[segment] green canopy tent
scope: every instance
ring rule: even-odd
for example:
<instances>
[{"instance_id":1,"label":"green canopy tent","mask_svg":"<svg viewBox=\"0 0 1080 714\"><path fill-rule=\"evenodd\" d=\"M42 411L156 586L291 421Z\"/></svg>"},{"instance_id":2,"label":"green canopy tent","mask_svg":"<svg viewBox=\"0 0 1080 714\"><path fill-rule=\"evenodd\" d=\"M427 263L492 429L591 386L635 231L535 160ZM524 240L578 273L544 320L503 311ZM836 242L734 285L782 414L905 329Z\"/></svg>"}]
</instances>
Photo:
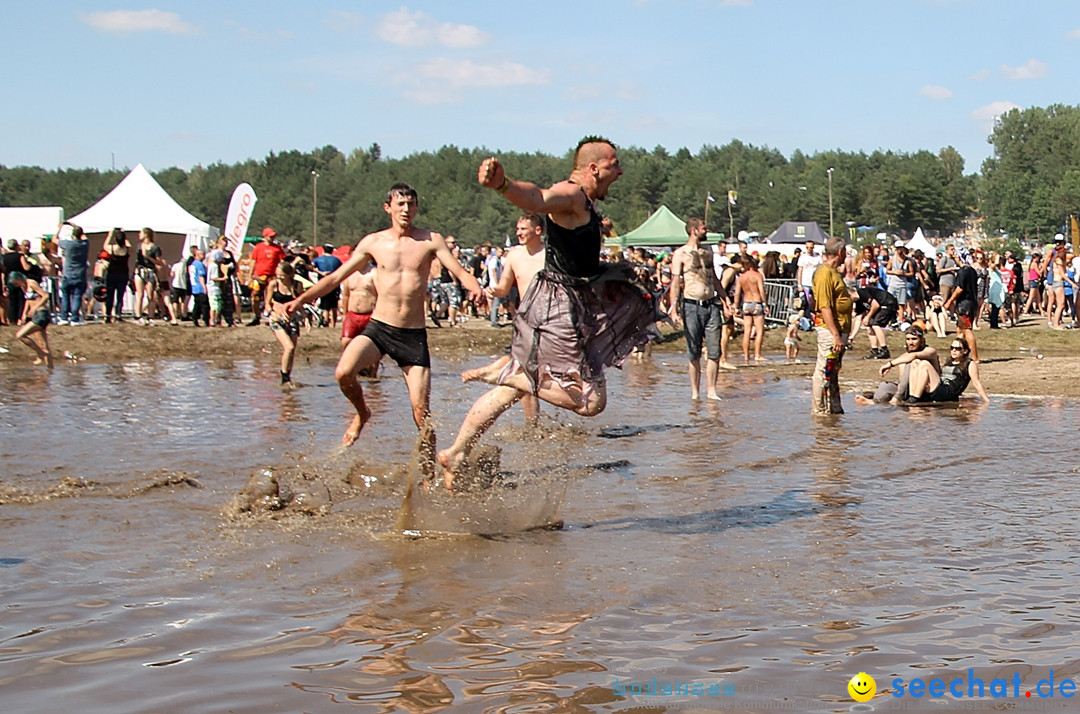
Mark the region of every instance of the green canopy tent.
<instances>
[{"instance_id":1,"label":"green canopy tent","mask_svg":"<svg viewBox=\"0 0 1080 714\"><path fill-rule=\"evenodd\" d=\"M684 220L672 213L666 206L662 205L643 223L635 229L623 235L605 239L604 246L611 248L623 248L633 246L677 246L685 244L688 239ZM724 239L724 234L716 233L709 233L705 239L710 242Z\"/></svg>"}]
</instances>

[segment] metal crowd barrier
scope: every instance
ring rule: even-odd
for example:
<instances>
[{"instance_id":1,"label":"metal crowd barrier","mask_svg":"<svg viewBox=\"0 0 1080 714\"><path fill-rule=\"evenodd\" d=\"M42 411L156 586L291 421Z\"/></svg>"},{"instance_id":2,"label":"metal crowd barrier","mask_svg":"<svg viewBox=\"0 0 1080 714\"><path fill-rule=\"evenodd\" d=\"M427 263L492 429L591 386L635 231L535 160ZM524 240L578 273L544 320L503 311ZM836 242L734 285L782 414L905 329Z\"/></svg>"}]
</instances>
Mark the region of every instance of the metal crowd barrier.
<instances>
[{"instance_id":1,"label":"metal crowd barrier","mask_svg":"<svg viewBox=\"0 0 1080 714\"><path fill-rule=\"evenodd\" d=\"M793 299L798 289L794 280L776 279L769 279L764 281L765 285L765 298L769 309L765 317L766 323L778 323L786 325L788 318L794 311L792 305Z\"/></svg>"}]
</instances>

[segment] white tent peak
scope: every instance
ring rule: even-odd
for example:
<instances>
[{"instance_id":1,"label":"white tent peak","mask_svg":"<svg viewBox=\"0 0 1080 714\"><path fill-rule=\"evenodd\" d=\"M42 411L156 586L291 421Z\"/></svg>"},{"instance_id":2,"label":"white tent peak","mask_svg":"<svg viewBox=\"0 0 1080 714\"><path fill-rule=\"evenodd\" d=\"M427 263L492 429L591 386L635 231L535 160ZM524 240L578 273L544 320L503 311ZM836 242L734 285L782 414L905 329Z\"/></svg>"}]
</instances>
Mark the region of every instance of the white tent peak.
<instances>
[{"instance_id":1,"label":"white tent peak","mask_svg":"<svg viewBox=\"0 0 1080 714\"><path fill-rule=\"evenodd\" d=\"M71 223L82 227L87 234L104 234L114 227L136 233L144 226L154 230L167 259L188 253L188 246L195 245L204 248L222 232L192 215L175 201L140 163L105 196L91 207L70 219ZM169 235L182 237L182 241L168 239ZM98 250L97 242L92 241L93 250Z\"/></svg>"},{"instance_id":2,"label":"white tent peak","mask_svg":"<svg viewBox=\"0 0 1080 714\"><path fill-rule=\"evenodd\" d=\"M912 254L916 250L921 250L925 255L932 256L936 254L936 249L926 238L920 227L918 227L914 235L905 245Z\"/></svg>"},{"instance_id":3,"label":"white tent peak","mask_svg":"<svg viewBox=\"0 0 1080 714\"><path fill-rule=\"evenodd\" d=\"M97 203L85 211L72 218L71 222L82 227L87 233L107 231L114 227L136 231L144 227L151 227L157 232L195 234L210 237L213 230L208 224L192 215L172 198L140 163L111 191Z\"/></svg>"}]
</instances>

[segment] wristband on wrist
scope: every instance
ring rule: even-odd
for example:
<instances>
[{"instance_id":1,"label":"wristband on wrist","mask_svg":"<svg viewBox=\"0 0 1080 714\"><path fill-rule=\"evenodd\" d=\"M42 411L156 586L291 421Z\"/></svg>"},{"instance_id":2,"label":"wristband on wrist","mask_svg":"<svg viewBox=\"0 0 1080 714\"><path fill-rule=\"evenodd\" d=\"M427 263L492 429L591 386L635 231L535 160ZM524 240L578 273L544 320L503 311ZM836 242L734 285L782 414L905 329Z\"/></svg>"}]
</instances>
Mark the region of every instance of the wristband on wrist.
<instances>
[{"instance_id":1,"label":"wristband on wrist","mask_svg":"<svg viewBox=\"0 0 1080 714\"><path fill-rule=\"evenodd\" d=\"M505 194L510 186L510 180L504 176L504 181L501 186L496 189L500 194Z\"/></svg>"}]
</instances>

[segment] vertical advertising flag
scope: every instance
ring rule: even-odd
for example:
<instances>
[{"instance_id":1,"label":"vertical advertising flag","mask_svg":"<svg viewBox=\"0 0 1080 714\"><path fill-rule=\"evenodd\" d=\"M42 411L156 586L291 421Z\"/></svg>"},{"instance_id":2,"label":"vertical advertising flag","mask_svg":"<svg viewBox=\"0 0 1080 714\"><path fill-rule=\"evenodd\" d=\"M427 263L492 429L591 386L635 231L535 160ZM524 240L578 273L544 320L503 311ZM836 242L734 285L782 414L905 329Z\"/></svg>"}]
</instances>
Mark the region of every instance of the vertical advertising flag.
<instances>
[{"instance_id":1,"label":"vertical advertising flag","mask_svg":"<svg viewBox=\"0 0 1080 714\"><path fill-rule=\"evenodd\" d=\"M257 197L253 189L248 183L242 183L236 187L231 199L226 220L224 234L227 240L227 248L239 259Z\"/></svg>"},{"instance_id":2,"label":"vertical advertising flag","mask_svg":"<svg viewBox=\"0 0 1080 714\"><path fill-rule=\"evenodd\" d=\"M730 206L735 206L737 202L737 191L733 190L728 190L728 201Z\"/></svg>"}]
</instances>

